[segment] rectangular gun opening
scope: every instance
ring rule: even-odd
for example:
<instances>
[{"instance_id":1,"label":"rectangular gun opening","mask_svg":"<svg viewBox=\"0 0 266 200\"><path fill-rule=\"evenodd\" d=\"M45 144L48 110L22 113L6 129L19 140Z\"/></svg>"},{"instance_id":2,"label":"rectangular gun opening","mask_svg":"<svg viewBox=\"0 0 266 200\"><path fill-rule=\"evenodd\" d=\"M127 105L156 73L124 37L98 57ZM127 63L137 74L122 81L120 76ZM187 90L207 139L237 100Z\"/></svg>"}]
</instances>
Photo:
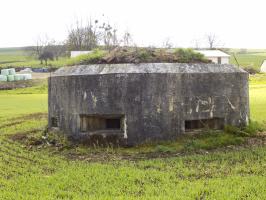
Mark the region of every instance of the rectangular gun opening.
<instances>
[{"instance_id":1,"label":"rectangular gun opening","mask_svg":"<svg viewBox=\"0 0 266 200\"><path fill-rule=\"evenodd\" d=\"M80 118L80 128L81 132L89 132L107 130L111 130L124 131L124 115L81 115Z\"/></svg>"},{"instance_id":2,"label":"rectangular gun opening","mask_svg":"<svg viewBox=\"0 0 266 200\"><path fill-rule=\"evenodd\" d=\"M224 119L222 118L210 118L212 119L208 119L190 120L186 120L185 123L185 130L188 131L199 129L207 128L211 129L215 129L222 130L224 127Z\"/></svg>"}]
</instances>

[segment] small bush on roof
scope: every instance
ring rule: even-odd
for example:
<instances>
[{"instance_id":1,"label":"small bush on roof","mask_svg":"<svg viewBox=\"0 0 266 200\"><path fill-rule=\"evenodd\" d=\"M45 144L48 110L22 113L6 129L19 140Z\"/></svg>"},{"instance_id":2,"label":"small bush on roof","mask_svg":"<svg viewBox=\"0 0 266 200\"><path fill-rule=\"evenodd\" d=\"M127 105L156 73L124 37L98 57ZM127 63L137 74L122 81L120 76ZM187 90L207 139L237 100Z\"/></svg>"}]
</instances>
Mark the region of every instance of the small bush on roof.
<instances>
[{"instance_id":1,"label":"small bush on roof","mask_svg":"<svg viewBox=\"0 0 266 200\"><path fill-rule=\"evenodd\" d=\"M202 61L206 61L206 59L203 54L196 52L192 49L185 49L179 48L181 49L176 49L174 53L178 55L178 58L179 62L185 63L196 62Z\"/></svg>"},{"instance_id":2,"label":"small bush on roof","mask_svg":"<svg viewBox=\"0 0 266 200\"><path fill-rule=\"evenodd\" d=\"M69 60L67 63L67 65L76 65L95 64L99 62L103 57L104 55L105 57L106 52L103 51L98 49L95 49L92 53L81 55L78 56Z\"/></svg>"},{"instance_id":3,"label":"small bush on roof","mask_svg":"<svg viewBox=\"0 0 266 200\"><path fill-rule=\"evenodd\" d=\"M209 63L210 61L206 59L203 55L190 49L180 49L172 50L152 48L139 48L135 47L135 48L118 47L113 50L109 52L101 50L95 50L89 54L79 56L75 58L71 59L68 65L74 65L97 64L108 64L129 63Z\"/></svg>"}]
</instances>

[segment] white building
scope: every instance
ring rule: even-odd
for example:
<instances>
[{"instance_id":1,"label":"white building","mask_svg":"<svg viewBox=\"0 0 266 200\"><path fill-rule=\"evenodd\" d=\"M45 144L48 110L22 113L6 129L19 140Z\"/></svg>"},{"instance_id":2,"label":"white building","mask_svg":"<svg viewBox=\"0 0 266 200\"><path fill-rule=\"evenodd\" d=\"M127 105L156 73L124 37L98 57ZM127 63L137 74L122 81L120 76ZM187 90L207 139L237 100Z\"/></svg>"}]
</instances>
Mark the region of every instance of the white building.
<instances>
[{"instance_id":1,"label":"white building","mask_svg":"<svg viewBox=\"0 0 266 200\"><path fill-rule=\"evenodd\" d=\"M73 51L69 52L71 53L71 58L76 57L80 55L88 54L92 52L93 51Z\"/></svg>"},{"instance_id":2,"label":"white building","mask_svg":"<svg viewBox=\"0 0 266 200\"><path fill-rule=\"evenodd\" d=\"M260 72L265 73L266 73L266 60L264 60L261 66L260 71Z\"/></svg>"},{"instance_id":3,"label":"white building","mask_svg":"<svg viewBox=\"0 0 266 200\"><path fill-rule=\"evenodd\" d=\"M222 64L229 64L230 56L231 55L227 54L222 51L218 50L198 50L196 51L202 54L208 59L212 61L213 63Z\"/></svg>"}]
</instances>

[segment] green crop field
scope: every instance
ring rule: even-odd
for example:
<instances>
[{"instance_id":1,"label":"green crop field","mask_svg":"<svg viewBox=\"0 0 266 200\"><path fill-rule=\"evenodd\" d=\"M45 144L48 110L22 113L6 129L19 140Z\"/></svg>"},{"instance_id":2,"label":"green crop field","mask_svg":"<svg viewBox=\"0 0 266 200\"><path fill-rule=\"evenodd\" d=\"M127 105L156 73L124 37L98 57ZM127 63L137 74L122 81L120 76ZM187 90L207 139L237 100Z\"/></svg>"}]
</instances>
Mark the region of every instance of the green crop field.
<instances>
[{"instance_id":1,"label":"green crop field","mask_svg":"<svg viewBox=\"0 0 266 200\"><path fill-rule=\"evenodd\" d=\"M45 84L31 88L26 88L0 92L0 199L16 200L21 199L52 199L182 199L266 199L266 141L264 135L249 138L234 134L209 132L204 135L185 137L175 142L141 146L133 148L115 148L111 146L107 148L79 146L68 146L66 141L64 147L43 143L36 145L35 137L41 137L47 124L47 90ZM251 115L254 120L262 121L266 119L266 75L256 75L251 78L250 90L251 110Z\"/></svg>"},{"instance_id":2,"label":"green crop field","mask_svg":"<svg viewBox=\"0 0 266 200\"><path fill-rule=\"evenodd\" d=\"M25 50L25 48L21 48L19 47L17 48L0 48L0 68L17 67L28 67L37 68L48 67L43 64L44 65L41 65L39 60L37 60L30 55L29 51ZM69 58L61 57L63 58L59 58L59 60L49 61L48 62L49 67L60 67L64 66L68 59Z\"/></svg>"},{"instance_id":3,"label":"green crop field","mask_svg":"<svg viewBox=\"0 0 266 200\"><path fill-rule=\"evenodd\" d=\"M264 60L266 60L266 50L260 49L250 49L243 51L242 51L239 49L231 49L227 52L231 55L230 59L230 63L237 65L237 63L238 62L240 66L245 67L249 67L258 70L260 70L260 67ZM233 55L235 55L236 59L238 60L236 61Z\"/></svg>"},{"instance_id":4,"label":"green crop field","mask_svg":"<svg viewBox=\"0 0 266 200\"><path fill-rule=\"evenodd\" d=\"M28 59L25 52L20 48L0 48L0 65L6 65L15 63L20 62L26 62Z\"/></svg>"},{"instance_id":5,"label":"green crop field","mask_svg":"<svg viewBox=\"0 0 266 200\"><path fill-rule=\"evenodd\" d=\"M256 75L252 77L251 76L250 87L250 96L251 116L254 120L261 121L266 121L266 74L259 74L261 75Z\"/></svg>"}]
</instances>

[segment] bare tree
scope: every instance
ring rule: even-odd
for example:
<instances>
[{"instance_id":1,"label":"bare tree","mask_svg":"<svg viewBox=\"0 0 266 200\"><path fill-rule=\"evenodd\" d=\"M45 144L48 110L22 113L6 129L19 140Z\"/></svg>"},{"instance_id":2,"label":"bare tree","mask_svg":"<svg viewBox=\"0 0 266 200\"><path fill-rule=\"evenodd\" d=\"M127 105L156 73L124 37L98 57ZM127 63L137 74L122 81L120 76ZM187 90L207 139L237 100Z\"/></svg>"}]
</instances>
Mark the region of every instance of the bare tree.
<instances>
[{"instance_id":1,"label":"bare tree","mask_svg":"<svg viewBox=\"0 0 266 200\"><path fill-rule=\"evenodd\" d=\"M49 46L52 44L52 40L49 39L47 35L43 36L45 37L39 37L41 36L38 37L35 43L35 46L31 47L30 53L31 51L31 56L32 56L40 60L41 64L43 64L43 59L41 58L43 58L42 54L46 51L46 52L48 51L47 48Z\"/></svg>"},{"instance_id":2,"label":"bare tree","mask_svg":"<svg viewBox=\"0 0 266 200\"><path fill-rule=\"evenodd\" d=\"M98 20L95 20L92 24L91 20L86 24L88 25L84 26L83 27L82 22L78 21L76 22L76 26L68 31L67 45L69 50L91 50L95 48L99 45L100 40L100 36L98 24Z\"/></svg>"},{"instance_id":3,"label":"bare tree","mask_svg":"<svg viewBox=\"0 0 266 200\"><path fill-rule=\"evenodd\" d=\"M68 36L66 42L69 51L70 50L91 50L96 48L100 46L103 46L103 48L110 51L111 50L121 45L122 43L124 46L128 46L131 44L132 40L131 34L127 31L125 33L121 38L119 37L118 30L112 26L109 22L99 22L99 20L94 20L92 23L92 20L88 21L86 25L84 26L83 27L82 21L77 20L75 26L69 29L68 34Z\"/></svg>"},{"instance_id":4,"label":"bare tree","mask_svg":"<svg viewBox=\"0 0 266 200\"><path fill-rule=\"evenodd\" d=\"M206 41L209 49L219 48L217 47L221 46L221 43L218 38L214 33L208 33L210 34L206 34Z\"/></svg>"},{"instance_id":5,"label":"bare tree","mask_svg":"<svg viewBox=\"0 0 266 200\"><path fill-rule=\"evenodd\" d=\"M125 31L125 32L122 39L123 46L128 47L132 45L133 41L132 36L129 32L130 31Z\"/></svg>"},{"instance_id":6,"label":"bare tree","mask_svg":"<svg viewBox=\"0 0 266 200\"><path fill-rule=\"evenodd\" d=\"M104 46L105 48L106 49L110 51L111 50L120 45L120 41L119 41L117 33L117 29L115 29L108 23L109 24L103 23L101 27L100 27L102 30L102 39L101 37Z\"/></svg>"},{"instance_id":7,"label":"bare tree","mask_svg":"<svg viewBox=\"0 0 266 200\"><path fill-rule=\"evenodd\" d=\"M173 43L172 43L170 38L168 36L163 43L162 47L164 48L168 48L169 49L173 47Z\"/></svg>"},{"instance_id":8,"label":"bare tree","mask_svg":"<svg viewBox=\"0 0 266 200\"><path fill-rule=\"evenodd\" d=\"M64 43L62 42L57 42L53 39L51 39L47 36L43 36L45 37L38 37L38 38L35 43L35 46L31 47L28 49L31 55L32 56L39 60L41 60L40 61L42 65L44 60L45 62L46 66L48 61L49 60L53 60L56 59L57 61L60 56L64 56L66 53L66 47Z\"/></svg>"},{"instance_id":9,"label":"bare tree","mask_svg":"<svg viewBox=\"0 0 266 200\"><path fill-rule=\"evenodd\" d=\"M48 37L46 36L43 38L40 36L36 39L35 44L32 48L31 51L32 56L33 56L38 58L41 54L42 53L44 48L48 43Z\"/></svg>"},{"instance_id":10,"label":"bare tree","mask_svg":"<svg viewBox=\"0 0 266 200\"><path fill-rule=\"evenodd\" d=\"M94 20L94 23L90 22L92 21L90 20L87 25L84 29L84 44L85 48L89 49L90 50L95 48L99 45L100 39L100 33L98 25L98 20Z\"/></svg>"},{"instance_id":11,"label":"bare tree","mask_svg":"<svg viewBox=\"0 0 266 200\"><path fill-rule=\"evenodd\" d=\"M117 29L113 29L112 34L112 45L115 47L120 45L120 41L119 41L117 33Z\"/></svg>"},{"instance_id":12,"label":"bare tree","mask_svg":"<svg viewBox=\"0 0 266 200\"><path fill-rule=\"evenodd\" d=\"M40 55L38 59L41 61L42 64L44 60L45 62L46 67L48 64L48 60L54 61L52 60L54 60L54 56L52 52L47 50L44 50Z\"/></svg>"},{"instance_id":13,"label":"bare tree","mask_svg":"<svg viewBox=\"0 0 266 200\"><path fill-rule=\"evenodd\" d=\"M58 60L60 56L61 57L66 56L67 49L66 44L66 43L67 42L63 41L50 40L47 46L44 47L44 50L52 53L54 57L55 60Z\"/></svg>"}]
</instances>

